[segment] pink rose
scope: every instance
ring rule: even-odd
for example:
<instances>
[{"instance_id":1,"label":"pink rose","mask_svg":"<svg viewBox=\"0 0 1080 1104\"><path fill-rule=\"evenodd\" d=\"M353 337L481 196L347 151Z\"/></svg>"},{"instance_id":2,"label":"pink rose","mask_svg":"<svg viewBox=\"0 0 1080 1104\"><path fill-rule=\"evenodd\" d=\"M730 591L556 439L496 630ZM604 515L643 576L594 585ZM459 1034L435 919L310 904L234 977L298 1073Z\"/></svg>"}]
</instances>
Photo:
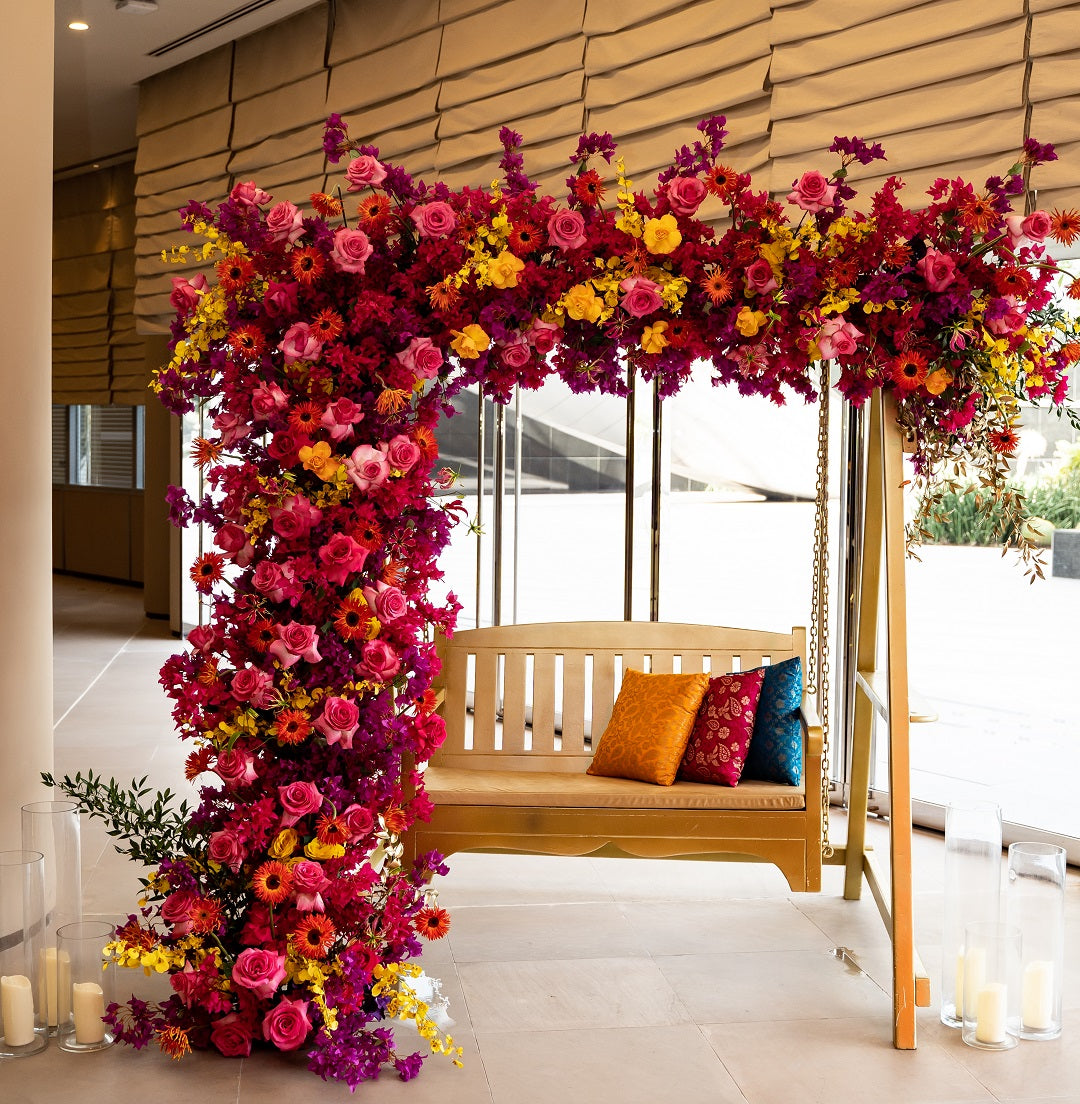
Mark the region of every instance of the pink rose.
<instances>
[{"instance_id":1,"label":"pink rose","mask_svg":"<svg viewBox=\"0 0 1080 1104\"><path fill-rule=\"evenodd\" d=\"M252 411L256 418L267 420L273 416L277 411L285 408L288 404L288 400L284 392L275 384L267 384L258 386L252 393L251 398Z\"/></svg>"},{"instance_id":2,"label":"pink rose","mask_svg":"<svg viewBox=\"0 0 1080 1104\"><path fill-rule=\"evenodd\" d=\"M314 728L325 737L327 744L332 745L338 743L346 750L351 750L353 737L358 726L359 718L359 711L355 703L342 697L330 696L325 701L321 715L314 723Z\"/></svg>"},{"instance_id":3,"label":"pink rose","mask_svg":"<svg viewBox=\"0 0 1080 1104\"><path fill-rule=\"evenodd\" d=\"M249 947L237 956L232 968L232 980L235 985L251 990L259 1000L269 1000L286 978L285 962L287 956L277 954L272 951Z\"/></svg>"},{"instance_id":4,"label":"pink rose","mask_svg":"<svg viewBox=\"0 0 1080 1104\"><path fill-rule=\"evenodd\" d=\"M307 1014L308 1002L301 999L291 1000L283 997L278 1004L265 1015L263 1022L263 1030L264 1038L283 1051L295 1050L301 1046L311 1029L311 1024Z\"/></svg>"},{"instance_id":5,"label":"pink rose","mask_svg":"<svg viewBox=\"0 0 1080 1104\"><path fill-rule=\"evenodd\" d=\"M413 337L406 349L396 353L396 359L419 379L433 379L437 377L440 368L444 362L443 354L429 337Z\"/></svg>"},{"instance_id":6,"label":"pink rose","mask_svg":"<svg viewBox=\"0 0 1080 1104\"><path fill-rule=\"evenodd\" d=\"M267 213L266 226L272 241L285 241L291 244L304 234L302 211L289 201L281 201Z\"/></svg>"},{"instance_id":7,"label":"pink rose","mask_svg":"<svg viewBox=\"0 0 1080 1104\"><path fill-rule=\"evenodd\" d=\"M923 277L929 290L939 292L951 285L956 279L956 264L951 255L939 251L932 248L928 248L925 255L916 263L916 269Z\"/></svg>"},{"instance_id":8,"label":"pink rose","mask_svg":"<svg viewBox=\"0 0 1080 1104\"><path fill-rule=\"evenodd\" d=\"M180 937L189 934L192 928L192 922L190 914L190 906L197 898L197 894L189 890L179 890L168 895L163 902L161 908L161 917L164 922L170 925L170 935Z\"/></svg>"},{"instance_id":9,"label":"pink rose","mask_svg":"<svg viewBox=\"0 0 1080 1104\"><path fill-rule=\"evenodd\" d=\"M501 365L511 370L518 370L529 364L532 359L532 350L527 340L523 336L518 339L500 346L498 350L498 358Z\"/></svg>"},{"instance_id":10,"label":"pink rose","mask_svg":"<svg viewBox=\"0 0 1080 1104\"><path fill-rule=\"evenodd\" d=\"M220 751L217 756L214 770L223 782L236 786L249 784L257 779L253 755L249 752L234 748Z\"/></svg>"},{"instance_id":11,"label":"pink rose","mask_svg":"<svg viewBox=\"0 0 1080 1104\"><path fill-rule=\"evenodd\" d=\"M234 673L230 686L231 693L238 701L250 703L254 708L265 708L274 698L274 677L268 672L254 667L244 667Z\"/></svg>"},{"instance_id":12,"label":"pink rose","mask_svg":"<svg viewBox=\"0 0 1080 1104\"><path fill-rule=\"evenodd\" d=\"M305 911L325 912L325 907L321 893L331 885L320 864L312 861L302 860L291 867L293 889L296 896L296 905L298 909Z\"/></svg>"},{"instance_id":13,"label":"pink rose","mask_svg":"<svg viewBox=\"0 0 1080 1104\"><path fill-rule=\"evenodd\" d=\"M387 682L394 678L400 670L400 659L394 648L387 642L377 639L366 642L363 646L359 669L363 676L377 682Z\"/></svg>"},{"instance_id":14,"label":"pink rose","mask_svg":"<svg viewBox=\"0 0 1080 1104\"><path fill-rule=\"evenodd\" d=\"M269 600L273 602L281 602L285 596L291 573L290 569L267 560L261 560L256 566L251 578L252 586Z\"/></svg>"},{"instance_id":15,"label":"pink rose","mask_svg":"<svg viewBox=\"0 0 1080 1104\"><path fill-rule=\"evenodd\" d=\"M344 533L335 533L328 542L319 549L319 557L324 567L324 577L336 585L342 585L348 576L362 570L369 550Z\"/></svg>"},{"instance_id":16,"label":"pink rose","mask_svg":"<svg viewBox=\"0 0 1080 1104\"><path fill-rule=\"evenodd\" d=\"M276 658L284 668L292 667L300 658L312 663L322 661L318 649L318 637L316 626L303 624L296 622L290 622L285 625L278 626L279 639L274 641L268 649L269 654Z\"/></svg>"},{"instance_id":17,"label":"pink rose","mask_svg":"<svg viewBox=\"0 0 1080 1104\"><path fill-rule=\"evenodd\" d=\"M198 651L205 653L212 650L219 639L216 629L209 625L195 626L188 634L187 639L192 646Z\"/></svg>"},{"instance_id":18,"label":"pink rose","mask_svg":"<svg viewBox=\"0 0 1080 1104\"><path fill-rule=\"evenodd\" d=\"M823 359L832 359L838 356L852 355L857 349L857 340L865 335L854 326L854 325L838 316L831 316L822 325L816 337L819 350Z\"/></svg>"},{"instance_id":19,"label":"pink rose","mask_svg":"<svg viewBox=\"0 0 1080 1104\"><path fill-rule=\"evenodd\" d=\"M292 541L304 538L322 519L322 511L316 507L302 494L296 494L285 501L281 507L271 508L269 512L274 532L284 540Z\"/></svg>"},{"instance_id":20,"label":"pink rose","mask_svg":"<svg viewBox=\"0 0 1080 1104\"><path fill-rule=\"evenodd\" d=\"M281 317L297 313L298 307L298 286L295 282L281 283L269 281L264 297L264 303L268 314L272 317Z\"/></svg>"},{"instance_id":21,"label":"pink rose","mask_svg":"<svg viewBox=\"0 0 1080 1104\"><path fill-rule=\"evenodd\" d=\"M385 623L391 622L403 616L407 611L407 604L404 597L398 588L380 581L375 587L365 587L363 592L365 599L374 612L379 621Z\"/></svg>"},{"instance_id":22,"label":"pink rose","mask_svg":"<svg viewBox=\"0 0 1080 1104\"><path fill-rule=\"evenodd\" d=\"M374 825L374 818L369 810L362 806L354 804L346 808L342 814L342 818L352 838L358 838L366 836L371 830Z\"/></svg>"},{"instance_id":23,"label":"pink rose","mask_svg":"<svg viewBox=\"0 0 1080 1104\"><path fill-rule=\"evenodd\" d=\"M371 445L360 445L353 452L351 457L346 459L345 466L348 477L360 490L366 490L383 485L389 475L390 466L384 450Z\"/></svg>"},{"instance_id":24,"label":"pink rose","mask_svg":"<svg viewBox=\"0 0 1080 1104\"><path fill-rule=\"evenodd\" d=\"M556 324L535 319L526 335L527 339L540 355L544 355L551 351L559 342L560 334L560 327Z\"/></svg>"},{"instance_id":25,"label":"pink rose","mask_svg":"<svg viewBox=\"0 0 1080 1104\"><path fill-rule=\"evenodd\" d=\"M238 873L246 854L243 843L237 834L229 830L222 830L211 834L208 847L208 855L210 860L224 866L228 866L234 873Z\"/></svg>"},{"instance_id":26,"label":"pink rose","mask_svg":"<svg viewBox=\"0 0 1080 1104\"><path fill-rule=\"evenodd\" d=\"M1042 210L1038 210L1025 217L1021 224L1021 230L1026 237L1036 242L1043 242L1050 231L1052 225L1050 215Z\"/></svg>"},{"instance_id":27,"label":"pink rose","mask_svg":"<svg viewBox=\"0 0 1080 1104\"><path fill-rule=\"evenodd\" d=\"M391 439L386 447L386 457L390 469L406 473L412 469L421 457L421 450L411 438L403 434L398 434Z\"/></svg>"},{"instance_id":28,"label":"pink rose","mask_svg":"<svg viewBox=\"0 0 1080 1104\"><path fill-rule=\"evenodd\" d=\"M622 293L620 305L630 315L637 318L643 317L661 308L663 304L659 286L653 281L641 276L633 276L622 280L619 286Z\"/></svg>"},{"instance_id":29,"label":"pink rose","mask_svg":"<svg viewBox=\"0 0 1080 1104\"><path fill-rule=\"evenodd\" d=\"M775 290L778 285L771 266L765 259L759 258L747 267L744 275L746 288L752 294L768 294Z\"/></svg>"},{"instance_id":30,"label":"pink rose","mask_svg":"<svg viewBox=\"0 0 1080 1104\"><path fill-rule=\"evenodd\" d=\"M706 194L706 185L696 177L680 177L669 180L666 186L666 193L670 207L674 213L684 216L691 216L695 214L703 201Z\"/></svg>"},{"instance_id":31,"label":"pink rose","mask_svg":"<svg viewBox=\"0 0 1080 1104\"><path fill-rule=\"evenodd\" d=\"M213 421L214 426L221 436L221 442L224 447L228 448L237 441L249 437L253 428L234 413L223 411L214 416Z\"/></svg>"},{"instance_id":32,"label":"pink rose","mask_svg":"<svg viewBox=\"0 0 1080 1104\"><path fill-rule=\"evenodd\" d=\"M341 398L327 406L320 420L321 425L328 430L331 440L336 442L352 435L354 425L363 419L364 414L360 407L349 398Z\"/></svg>"},{"instance_id":33,"label":"pink rose","mask_svg":"<svg viewBox=\"0 0 1080 1104\"><path fill-rule=\"evenodd\" d=\"M205 275L199 274L191 278L177 277L172 278L172 292L170 296L170 303L177 312L183 315L190 314L197 306L208 285Z\"/></svg>"},{"instance_id":34,"label":"pink rose","mask_svg":"<svg viewBox=\"0 0 1080 1104\"><path fill-rule=\"evenodd\" d=\"M549 219L547 228L549 240L561 250L566 251L578 248L586 243L586 237L584 219L579 212L571 210L557 210Z\"/></svg>"},{"instance_id":35,"label":"pink rose","mask_svg":"<svg viewBox=\"0 0 1080 1104\"><path fill-rule=\"evenodd\" d=\"M816 213L834 204L836 185L830 184L825 176L815 169L802 174L798 181L793 185L794 189L787 197L788 201L811 213Z\"/></svg>"},{"instance_id":36,"label":"pink rose","mask_svg":"<svg viewBox=\"0 0 1080 1104\"><path fill-rule=\"evenodd\" d=\"M253 1027L249 1020L245 1019L235 1012L231 1013L213 1022L211 1028L211 1043L226 1057L248 1057L251 1052L253 1033Z\"/></svg>"},{"instance_id":37,"label":"pink rose","mask_svg":"<svg viewBox=\"0 0 1080 1104\"><path fill-rule=\"evenodd\" d=\"M998 336L1004 336L1016 332L1026 321L1024 312L1018 308L1014 299L1010 296L1008 299L999 301L1004 309L993 314L988 310L984 319L985 325L988 330Z\"/></svg>"},{"instance_id":38,"label":"pink rose","mask_svg":"<svg viewBox=\"0 0 1080 1104\"><path fill-rule=\"evenodd\" d=\"M297 322L290 327L277 347L283 354L286 363L315 360L321 351L322 343L315 334L308 323L302 322Z\"/></svg>"},{"instance_id":39,"label":"pink rose","mask_svg":"<svg viewBox=\"0 0 1080 1104\"><path fill-rule=\"evenodd\" d=\"M281 827L291 827L303 816L316 812L321 808L323 801L322 795L313 782L294 782L279 787L279 800L284 811L281 822Z\"/></svg>"},{"instance_id":40,"label":"pink rose","mask_svg":"<svg viewBox=\"0 0 1080 1104\"><path fill-rule=\"evenodd\" d=\"M430 238L440 238L448 236L455 228L457 224L456 216L451 208L447 203L440 201L435 201L415 207L410 216L416 226L421 237Z\"/></svg>"},{"instance_id":41,"label":"pink rose","mask_svg":"<svg viewBox=\"0 0 1080 1104\"><path fill-rule=\"evenodd\" d=\"M227 523L215 534L214 543L242 567L249 565L254 557L254 547L247 533L242 526L234 523Z\"/></svg>"},{"instance_id":42,"label":"pink rose","mask_svg":"<svg viewBox=\"0 0 1080 1104\"><path fill-rule=\"evenodd\" d=\"M366 261L372 254L373 248L367 235L359 229L340 228L335 232L333 249L331 253L331 258L339 270L350 273L364 274Z\"/></svg>"},{"instance_id":43,"label":"pink rose","mask_svg":"<svg viewBox=\"0 0 1080 1104\"><path fill-rule=\"evenodd\" d=\"M230 199L235 203L244 207L263 206L271 200L272 196L256 186L253 181L237 183L230 192Z\"/></svg>"},{"instance_id":44,"label":"pink rose","mask_svg":"<svg viewBox=\"0 0 1080 1104\"><path fill-rule=\"evenodd\" d=\"M376 187L386 179L386 169L376 158L370 155L360 155L352 159L345 172L348 183L347 191L352 192L359 191L366 187Z\"/></svg>"}]
</instances>

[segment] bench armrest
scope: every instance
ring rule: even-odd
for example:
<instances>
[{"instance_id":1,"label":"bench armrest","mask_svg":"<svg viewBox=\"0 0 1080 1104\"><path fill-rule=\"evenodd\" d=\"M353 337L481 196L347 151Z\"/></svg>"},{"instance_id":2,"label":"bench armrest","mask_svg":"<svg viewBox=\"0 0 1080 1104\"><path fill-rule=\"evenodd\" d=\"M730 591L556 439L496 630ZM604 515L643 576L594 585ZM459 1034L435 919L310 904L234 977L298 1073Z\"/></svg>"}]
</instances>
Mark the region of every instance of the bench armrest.
<instances>
[{"instance_id":1,"label":"bench armrest","mask_svg":"<svg viewBox=\"0 0 1080 1104\"><path fill-rule=\"evenodd\" d=\"M807 758L815 758L820 759L823 753L823 741L822 726L814 703L808 696L804 694L800 708L800 719L806 731Z\"/></svg>"}]
</instances>

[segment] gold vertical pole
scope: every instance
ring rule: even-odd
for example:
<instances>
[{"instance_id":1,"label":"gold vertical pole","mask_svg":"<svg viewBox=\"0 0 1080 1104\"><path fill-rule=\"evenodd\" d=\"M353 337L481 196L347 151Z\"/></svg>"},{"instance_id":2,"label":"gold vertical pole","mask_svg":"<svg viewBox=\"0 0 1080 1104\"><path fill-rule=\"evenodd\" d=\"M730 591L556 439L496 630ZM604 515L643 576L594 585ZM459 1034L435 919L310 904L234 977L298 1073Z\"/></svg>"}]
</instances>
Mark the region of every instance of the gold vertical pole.
<instances>
[{"instance_id":1,"label":"gold vertical pole","mask_svg":"<svg viewBox=\"0 0 1080 1104\"><path fill-rule=\"evenodd\" d=\"M634 479L636 375L632 365L628 369L628 392L626 398L624 531L624 620L629 621L633 619L633 572L634 550Z\"/></svg>"}]
</instances>

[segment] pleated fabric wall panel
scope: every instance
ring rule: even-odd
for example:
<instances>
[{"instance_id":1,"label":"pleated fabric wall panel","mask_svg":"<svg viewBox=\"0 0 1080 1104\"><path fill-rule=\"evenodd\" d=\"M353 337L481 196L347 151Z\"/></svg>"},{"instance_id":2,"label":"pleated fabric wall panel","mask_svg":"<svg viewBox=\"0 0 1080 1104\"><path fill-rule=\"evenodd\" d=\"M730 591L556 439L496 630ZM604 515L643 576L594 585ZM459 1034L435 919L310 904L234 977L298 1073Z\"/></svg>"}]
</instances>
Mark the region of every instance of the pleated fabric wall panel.
<instances>
[{"instance_id":1,"label":"pleated fabric wall panel","mask_svg":"<svg viewBox=\"0 0 1080 1104\"><path fill-rule=\"evenodd\" d=\"M53 402L60 404L92 403L97 404L143 402L145 397L142 339L137 335L133 310L135 217L133 164L127 163L59 181L54 185L53 284Z\"/></svg>"},{"instance_id":2,"label":"pleated fabric wall panel","mask_svg":"<svg viewBox=\"0 0 1080 1104\"><path fill-rule=\"evenodd\" d=\"M1032 181L1038 186L1037 206L1046 209L1080 207L1080 65L1080 4L1058 0L1030 0L1031 20L1029 99L1031 106L1030 134L1040 141L1054 143L1059 159L1038 168Z\"/></svg>"}]
</instances>

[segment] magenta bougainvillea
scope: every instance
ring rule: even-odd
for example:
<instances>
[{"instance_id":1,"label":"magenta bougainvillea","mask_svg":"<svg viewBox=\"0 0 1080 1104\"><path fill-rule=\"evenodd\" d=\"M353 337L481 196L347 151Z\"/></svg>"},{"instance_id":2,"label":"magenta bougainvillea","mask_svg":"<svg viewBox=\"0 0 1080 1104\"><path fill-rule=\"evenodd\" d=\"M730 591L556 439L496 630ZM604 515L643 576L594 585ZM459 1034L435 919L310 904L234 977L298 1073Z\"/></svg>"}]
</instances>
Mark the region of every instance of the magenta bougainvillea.
<instances>
[{"instance_id":1,"label":"magenta bougainvillea","mask_svg":"<svg viewBox=\"0 0 1080 1104\"><path fill-rule=\"evenodd\" d=\"M703 121L697 142L679 150L650 195L633 189L609 135L584 135L572 158L565 196L542 195L525 174L516 133L503 130L502 183L483 190L424 184L350 139L340 117L327 122L325 149L333 164L346 157L342 199L318 193L303 208L242 182L216 210L192 202L181 214L201 244L175 249L173 259L212 260L217 277L175 277L171 359L153 385L173 412L202 407L213 430L193 446L208 490L200 502L170 491L174 521L205 525L214 544L190 569L195 586L209 599L209 617L161 670L180 736L191 743L187 774L202 787L148 881L143 911L117 933L115 959L168 973L175 994L161 1006L133 1000L111 1013L120 1037L139 1046L153 1037L174 1056L194 1045L245 1056L256 1043L307 1051L311 1069L354 1086L391 1064L406 1079L417 1072L421 1055L399 1053L386 1020L411 1017L436 1052L459 1053L429 1020L413 988L420 938L444 935L449 919L430 893L440 856L411 856L402 839L428 808L420 770L443 736L432 690L435 630L452 631L457 603L431 599L441 551L462 508L440 463L434 428L454 391L474 382L497 402L556 373L575 390L624 394L632 372L673 394L698 364L744 393L817 399L816 363L831 362L835 387L856 405L880 388L895 393L900 422L913 434L916 474L932 504L941 459L960 456L982 468L991 490L1002 485L1022 400L1064 403L1068 367L1080 353L1073 324L1052 300L1058 274L1045 255L1044 239L1071 240L1080 230L1076 212L1012 214L1023 191L1023 162L979 191L961 180L938 180L918 209L901 203L901 181L891 178L858 214L846 171L884 156L878 146L837 138L833 173L804 172L785 197L772 198L722 161L723 117ZM700 217L706 201L727 212L717 223ZM1033 164L1053 153L1031 142L1024 156Z\"/></svg>"}]
</instances>

